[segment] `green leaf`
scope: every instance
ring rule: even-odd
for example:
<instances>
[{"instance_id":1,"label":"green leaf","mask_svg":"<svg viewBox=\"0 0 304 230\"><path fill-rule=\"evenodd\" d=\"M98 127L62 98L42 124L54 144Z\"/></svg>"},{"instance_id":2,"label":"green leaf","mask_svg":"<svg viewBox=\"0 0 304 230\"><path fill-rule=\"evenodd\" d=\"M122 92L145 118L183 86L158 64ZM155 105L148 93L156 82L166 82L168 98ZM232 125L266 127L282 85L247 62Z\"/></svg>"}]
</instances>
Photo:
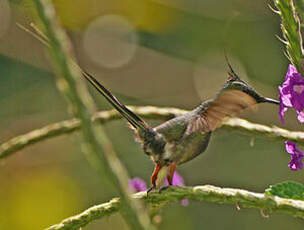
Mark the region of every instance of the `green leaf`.
<instances>
[{"instance_id":1,"label":"green leaf","mask_svg":"<svg viewBox=\"0 0 304 230\"><path fill-rule=\"evenodd\" d=\"M293 181L288 181L280 183L274 185L270 185L270 187L264 191L268 195L273 195L278 196L284 198L296 199L300 200L304 200L304 185Z\"/></svg>"}]
</instances>

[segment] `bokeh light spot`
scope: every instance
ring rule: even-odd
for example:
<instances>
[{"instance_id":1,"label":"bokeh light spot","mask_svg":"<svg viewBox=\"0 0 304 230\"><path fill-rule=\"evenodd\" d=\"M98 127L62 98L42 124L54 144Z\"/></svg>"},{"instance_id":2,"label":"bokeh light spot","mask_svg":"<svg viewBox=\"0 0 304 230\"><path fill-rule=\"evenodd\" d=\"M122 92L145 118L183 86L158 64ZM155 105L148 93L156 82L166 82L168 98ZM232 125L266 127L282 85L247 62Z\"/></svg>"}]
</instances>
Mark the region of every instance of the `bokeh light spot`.
<instances>
[{"instance_id":1,"label":"bokeh light spot","mask_svg":"<svg viewBox=\"0 0 304 230\"><path fill-rule=\"evenodd\" d=\"M97 64L103 67L110 68L117 68L122 66L128 63L134 57L136 49L136 45L137 37L135 28L130 24L128 20L121 16L117 15L106 15L98 18L89 24L84 34L83 41L84 50L92 60Z\"/></svg>"}]
</instances>

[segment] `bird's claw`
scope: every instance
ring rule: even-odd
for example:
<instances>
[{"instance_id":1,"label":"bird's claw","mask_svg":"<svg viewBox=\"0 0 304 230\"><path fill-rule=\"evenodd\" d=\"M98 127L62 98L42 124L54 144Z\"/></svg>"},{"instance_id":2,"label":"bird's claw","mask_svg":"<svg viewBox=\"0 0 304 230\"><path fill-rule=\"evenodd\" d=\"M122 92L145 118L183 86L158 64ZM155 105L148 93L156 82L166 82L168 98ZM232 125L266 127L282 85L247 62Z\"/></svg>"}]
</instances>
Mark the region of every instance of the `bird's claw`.
<instances>
[{"instance_id":1,"label":"bird's claw","mask_svg":"<svg viewBox=\"0 0 304 230\"><path fill-rule=\"evenodd\" d=\"M171 187L170 184L169 186L165 186L161 187L158 191L160 193L166 190ZM148 188L146 192L147 192L147 195L153 190L157 189L155 188L157 187L153 186L149 188Z\"/></svg>"},{"instance_id":2,"label":"bird's claw","mask_svg":"<svg viewBox=\"0 0 304 230\"><path fill-rule=\"evenodd\" d=\"M149 190L145 191L147 192L147 195L153 190L157 188L154 186L151 187L147 189Z\"/></svg>"},{"instance_id":3,"label":"bird's claw","mask_svg":"<svg viewBox=\"0 0 304 230\"><path fill-rule=\"evenodd\" d=\"M169 184L168 186L164 186L159 189L159 193L160 193L166 190L171 187Z\"/></svg>"}]
</instances>

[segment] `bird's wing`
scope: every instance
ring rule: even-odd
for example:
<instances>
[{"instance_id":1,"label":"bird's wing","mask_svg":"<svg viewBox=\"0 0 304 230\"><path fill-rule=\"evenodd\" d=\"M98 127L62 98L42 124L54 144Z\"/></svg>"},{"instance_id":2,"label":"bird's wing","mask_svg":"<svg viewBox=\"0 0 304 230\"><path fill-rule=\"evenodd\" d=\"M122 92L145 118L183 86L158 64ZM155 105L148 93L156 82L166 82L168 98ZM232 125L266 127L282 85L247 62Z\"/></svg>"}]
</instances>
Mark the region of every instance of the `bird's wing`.
<instances>
[{"instance_id":1,"label":"bird's wing","mask_svg":"<svg viewBox=\"0 0 304 230\"><path fill-rule=\"evenodd\" d=\"M192 121L190 121L185 134L190 136L190 134L198 131L205 132L213 131L214 130L222 125L224 119L228 117L233 117L239 114L243 110L256 104L258 102L253 97L246 93L240 90L234 89L226 89L221 91L219 95L212 101L208 104L206 109L201 112L201 114L194 116Z\"/></svg>"}]
</instances>

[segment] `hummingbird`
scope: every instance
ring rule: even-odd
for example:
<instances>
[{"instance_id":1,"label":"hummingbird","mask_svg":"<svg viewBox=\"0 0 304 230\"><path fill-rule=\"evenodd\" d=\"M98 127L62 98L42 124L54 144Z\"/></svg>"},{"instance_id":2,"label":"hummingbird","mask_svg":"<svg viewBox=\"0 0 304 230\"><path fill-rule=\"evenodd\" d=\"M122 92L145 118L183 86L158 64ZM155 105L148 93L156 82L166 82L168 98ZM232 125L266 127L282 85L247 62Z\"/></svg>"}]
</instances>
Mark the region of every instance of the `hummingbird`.
<instances>
[{"instance_id":1,"label":"hummingbird","mask_svg":"<svg viewBox=\"0 0 304 230\"><path fill-rule=\"evenodd\" d=\"M277 100L261 96L254 88L240 78L234 71L226 57L229 69L228 74L228 79L214 98L205 101L191 111L167 121L153 128L145 121L129 109L122 103L107 89L90 74L84 73L83 75L128 122L135 133L135 140L141 144L144 153L148 155L155 164L155 167L150 179L152 187L148 191L159 188L160 184L158 177L159 173L165 176L170 187L172 184L173 176L177 166L193 159L205 151L207 147L213 131L221 126L225 119L236 116L246 109L260 103L265 103L280 104ZM159 172L165 168L164 174Z\"/></svg>"}]
</instances>

